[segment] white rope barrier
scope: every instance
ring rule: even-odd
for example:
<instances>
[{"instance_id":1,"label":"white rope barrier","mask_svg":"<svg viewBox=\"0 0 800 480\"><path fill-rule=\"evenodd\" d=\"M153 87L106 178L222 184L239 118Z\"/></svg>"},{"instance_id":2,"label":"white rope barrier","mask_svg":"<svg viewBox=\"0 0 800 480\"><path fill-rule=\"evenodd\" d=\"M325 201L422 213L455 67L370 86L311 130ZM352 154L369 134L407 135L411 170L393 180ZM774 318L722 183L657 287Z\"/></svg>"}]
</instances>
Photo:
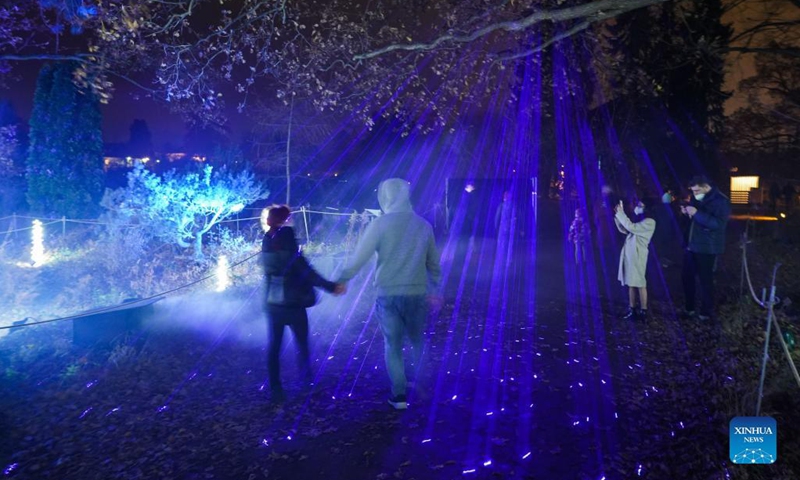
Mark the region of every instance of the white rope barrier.
<instances>
[{"instance_id":1,"label":"white rope barrier","mask_svg":"<svg viewBox=\"0 0 800 480\"><path fill-rule=\"evenodd\" d=\"M145 302L159 297L163 297L178 291L189 287L218 276L218 273L214 272L189 283L143 298L138 299L124 304L126 306L130 306ZM62 321L75 319L87 316L87 312L67 316L17 325L13 325L0 326L0 330L6 330ZM106 307L89 311L93 315L110 311L119 308L119 304L111 307ZM236 263L230 265L229 269L232 269L245 263L259 255L260 251Z\"/></svg>"},{"instance_id":2,"label":"white rope barrier","mask_svg":"<svg viewBox=\"0 0 800 480\"><path fill-rule=\"evenodd\" d=\"M782 333L777 317L774 312L775 305L779 304L780 300L776 295L776 277L781 264L777 262L772 273L772 281L769 296L760 300L757 296L751 280L747 259L747 247L749 243L748 234L750 223L748 222L741 240L743 274L747 281L749 290L753 299L758 306L767 310L767 324L765 330L765 336L756 410L756 416L760 415L766 371L766 367L769 356L769 344L773 325L777 333L777 338L788 363L793 376L799 388L800 386L800 375Z\"/></svg>"},{"instance_id":3,"label":"white rope barrier","mask_svg":"<svg viewBox=\"0 0 800 480\"><path fill-rule=\"evenodd\" d=\"M116 224L108 222L102 222L98 220L62 218L57 218L37 217L22 215L1 217L0 220L11 219L30 219L28 220L38 219L44 221L49 221L45 225L61 222L81 224L94 225L136 226L140 226L136 224ZM307 209L297 208L290 211L295 214L304 212L324 215L339 216L344 216L361 215L365 213L369 215L375 215L369 212L360 213L355 211L350 213L330 212ZM247 221L260 220L261 216L253 216L253 217L226 219L216 223L227 223ZM32 227L28 227L13 230L6 233L29 230Z\"/></svg>"},{"instance_id":4,"label":"white rope barrier","mask_svg":"<svg viewBox=\"0 0 800 480\"><path fill-rule=\"evenodd\" d=\"M33 226L29 227L26 227L12 230L8 230L2 233L8 234L30 230L34 228ZM58 221L52 221L47 223L43 223L42 226L46 226L61 222L61 220L56 220Z\"/></svg>"},{"instance_id":5,"label":"white rope barrier","mask_svg":"<svg viewBox=\"0 0 800 480\"><path fill-rule=\"evenodd\" d=\"M755 292L750 275L747 259L747 244L749 243L746 232L743 236L741 245L742 251L742 259L744 272L750 292L754 301L758 305L762 308L767 308L767 304L763 301L758 298Z\"/></svg>"}]
</instances>

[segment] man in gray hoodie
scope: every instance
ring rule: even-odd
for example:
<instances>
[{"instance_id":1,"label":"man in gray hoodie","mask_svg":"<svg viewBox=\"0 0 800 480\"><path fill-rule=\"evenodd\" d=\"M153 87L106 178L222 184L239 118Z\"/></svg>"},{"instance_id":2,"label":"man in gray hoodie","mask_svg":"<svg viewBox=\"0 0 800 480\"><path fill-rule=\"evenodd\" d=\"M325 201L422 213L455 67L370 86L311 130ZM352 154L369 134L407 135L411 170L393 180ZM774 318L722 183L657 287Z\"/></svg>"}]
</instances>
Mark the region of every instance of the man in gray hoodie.
<instances>
[{"instance_id":1,"label":"man in gray hoodie","mask_svg":"<svg viewBox=\"0 0 800 480\"><path fill-rule=\"evenodd\" d=\"M389 403L396 409L407 409L406 391L407 385L402 350L404 333L409 336L417 366L422 357L423 336L428 309L428 292L438 292L441 279L440 259L431 225L413 211L410 201L409 183L403 179L393 178L382 182L378 189L378 200L384 214L370 223L356 247L355 254L340 276L338 282L342 283L352 279L365 264L377 253L377 264L375 284L377 289L376 309L384 338L386 367L392 385ZM438 303L439 295L435 293L429 298Z\"/></svg>"}]
</instances>

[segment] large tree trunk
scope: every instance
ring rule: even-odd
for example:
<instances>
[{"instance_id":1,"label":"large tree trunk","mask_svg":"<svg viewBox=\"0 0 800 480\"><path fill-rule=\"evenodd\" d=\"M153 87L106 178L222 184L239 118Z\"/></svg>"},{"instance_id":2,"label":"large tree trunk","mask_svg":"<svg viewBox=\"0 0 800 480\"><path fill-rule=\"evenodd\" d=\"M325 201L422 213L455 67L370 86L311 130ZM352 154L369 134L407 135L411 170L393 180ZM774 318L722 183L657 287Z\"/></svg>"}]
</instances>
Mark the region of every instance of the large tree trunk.
<instances>
[{"instance_id":1,"label":"large tree trunk","mask_svg":"<svg viewBox=\"0 0 800 480\"><path fill-rule=\"evenodd\" d=\"M198 232L195 237L194 242L194 254L196 261L204 258L202 247L202 233Z\"/></svg>"}]
</instances>

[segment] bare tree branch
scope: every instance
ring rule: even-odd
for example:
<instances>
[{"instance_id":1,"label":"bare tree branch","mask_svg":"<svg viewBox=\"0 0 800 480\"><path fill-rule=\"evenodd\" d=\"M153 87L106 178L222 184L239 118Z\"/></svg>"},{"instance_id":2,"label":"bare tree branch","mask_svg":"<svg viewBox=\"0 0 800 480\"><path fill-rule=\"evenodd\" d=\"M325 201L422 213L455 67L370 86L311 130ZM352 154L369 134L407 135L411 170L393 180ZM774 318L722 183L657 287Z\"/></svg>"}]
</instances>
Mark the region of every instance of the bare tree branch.
<instances>
[{"instance_id":1,"label":"bare tree branch","mask_svg":"<svg viewBox=\"0 0 800 480\"><path fill-rule=\"evenodd\" d=\"M449 34L441 36L427 43L392 44L370 52L356 55L352 58L356 61L374 58L397 50L420 51L432 50L446 43L468 43L497 31L514 32L524 30L544 21L559 22L592 17L597 21L612 18L611 12L619 13L658 4L664 3L671 0L600 0L577 6L551 10L540 10L522 19L493 23L466 35L459 35Z\"/></svg>"},{"instance_id":2,"label":"bare tree branch","mask_svg":"<svg viewBox=\"0 0 800 480\"><path fill-rule=\"evenodd\" d=\"M586 29L591 25L592 21L585 21L564 32L561 33L551 38L545 42L531 49L525 51L510 55L501 56L497 58L497 61L509 61L525 57L542 51L553 44L577 34Z\"/></svg>"},{"instance_id":3,"label":"bare tree branch","mask_svg":"<svg viewBox=\"0 0 800 480\"><path fill-rule=\"evenodd\" d=\"M86 62L98 57L97 55L91 54L75 53L77 54L67 54L63 55L57 54L35 54L25 55L16 54L0 55L0 61L71 61Z\"/></svg>"},{"instance_id":4,"label":"bare tree branch","mask_svg":"<svg viewBox=\"0 0 800 480\"><path fill-rule=\"evenodd\" d=\"M748 35L755 33L762 33L767 30L778 29L789 27L795 27L800 26L800 19L788 21L774 22L767 21L760 23L737 34L730 39L731 44Z\"/></svg>"},{"instance_id":5,"label":"bare tree branch","mask_svg":"<svg viewBox=\"0 0 800 480\"><path fill-rule=\"evenodd\" d=\"M778 55L785 55L800 58L800 48L789 48L785 47L781 48L772 48L766 47L762 48L756 47L728 47L719 50L725 53L731 52L748 53L762 53Z\"/></svg>"}]
</instances>

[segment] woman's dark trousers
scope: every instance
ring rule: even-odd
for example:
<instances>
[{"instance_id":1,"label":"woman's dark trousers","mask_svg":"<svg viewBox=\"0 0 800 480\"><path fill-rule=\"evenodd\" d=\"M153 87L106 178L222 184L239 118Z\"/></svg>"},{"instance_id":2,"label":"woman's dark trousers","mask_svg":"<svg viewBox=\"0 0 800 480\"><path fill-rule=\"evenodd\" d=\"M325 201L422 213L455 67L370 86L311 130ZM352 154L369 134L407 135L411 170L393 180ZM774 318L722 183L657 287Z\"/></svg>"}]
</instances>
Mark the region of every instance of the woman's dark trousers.
<instances>
[{"instance_id":1,"label":"woman's dark trousers","mask_svg":"<svg viewBox=\"0 0 800 480\"><path fill-rule=\"evenodd\" d=\"M284 331L287 326L292 330L297 347L299 369L304 380L310 379L309 327L306 309L301 307L294 307L267 305L268 331L269 336L267 349L268 359L268 366L270 389L275 390L281 390L280 371L280 353Z\"/></svg>"}]
</instances>

